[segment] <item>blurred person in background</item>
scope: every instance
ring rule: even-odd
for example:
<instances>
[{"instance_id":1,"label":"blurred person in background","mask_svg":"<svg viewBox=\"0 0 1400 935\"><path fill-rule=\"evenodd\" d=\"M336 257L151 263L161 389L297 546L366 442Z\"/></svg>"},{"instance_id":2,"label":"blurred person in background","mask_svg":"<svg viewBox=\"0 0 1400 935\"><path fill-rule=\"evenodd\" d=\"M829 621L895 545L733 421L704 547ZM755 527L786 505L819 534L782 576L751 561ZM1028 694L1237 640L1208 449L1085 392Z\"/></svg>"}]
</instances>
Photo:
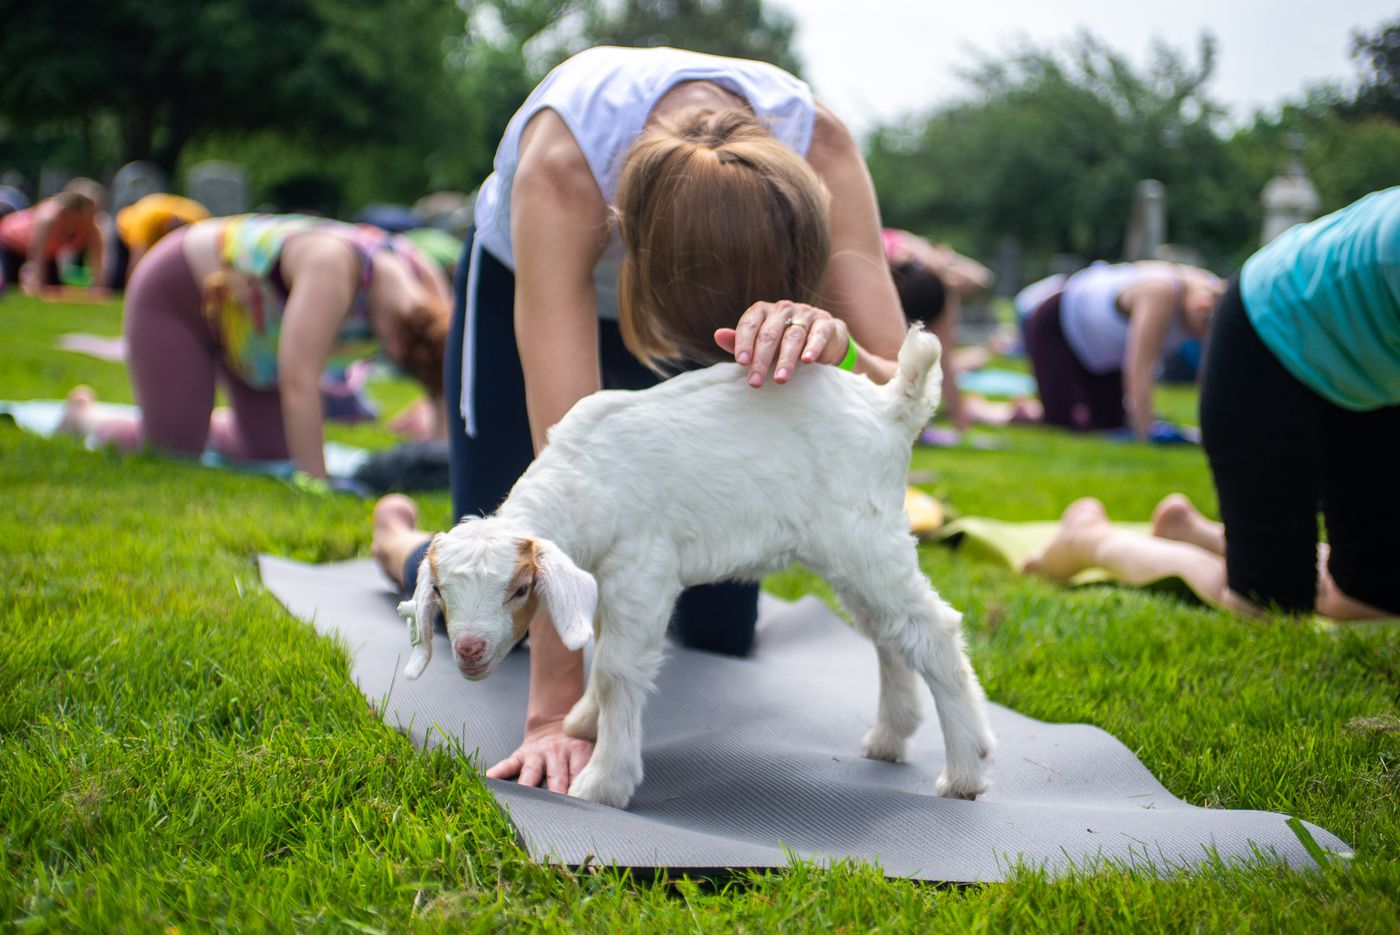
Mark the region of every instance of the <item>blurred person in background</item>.
<instances>
[{"instance_id":1,"label":"blurred person in background","mask_svg":"<svg viewBox=\"0 0 1400 935\"><path fill-rule=\"evenodd\" d=\"M59 193L41 200L32 206L9 212L0 218L0 267L5 288L16 284L27 294L38 295L47 288L63 286L61 264L73 262L81 256L88 269L90 291L100 292L103 283L106 241L100 216L106 193L98 182L86 178L74 178Z\"/></svg>"}]
</instances>

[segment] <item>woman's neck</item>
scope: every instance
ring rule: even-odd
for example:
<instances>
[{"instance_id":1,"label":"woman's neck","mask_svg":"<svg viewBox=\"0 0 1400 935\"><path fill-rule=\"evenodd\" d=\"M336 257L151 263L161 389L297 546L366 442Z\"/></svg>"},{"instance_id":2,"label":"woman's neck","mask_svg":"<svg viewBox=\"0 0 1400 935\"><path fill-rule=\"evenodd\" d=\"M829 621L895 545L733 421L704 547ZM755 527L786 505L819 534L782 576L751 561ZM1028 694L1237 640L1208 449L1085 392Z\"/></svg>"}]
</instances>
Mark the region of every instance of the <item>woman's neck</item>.
<instances>
[{"instance_id":1,"label":"woman's neck","mask_svg":"<svg viewBox=\"0 0 1400 935\"><path fill-rule=\"evenodd\" d=\"M750 109L744 98L708 81L693 80L679 83L668 90L657 102L648 117L648 124L660 119L673 117L685 111L706 109L719 111L736 108Z\"/></svg>"}]
</instances>

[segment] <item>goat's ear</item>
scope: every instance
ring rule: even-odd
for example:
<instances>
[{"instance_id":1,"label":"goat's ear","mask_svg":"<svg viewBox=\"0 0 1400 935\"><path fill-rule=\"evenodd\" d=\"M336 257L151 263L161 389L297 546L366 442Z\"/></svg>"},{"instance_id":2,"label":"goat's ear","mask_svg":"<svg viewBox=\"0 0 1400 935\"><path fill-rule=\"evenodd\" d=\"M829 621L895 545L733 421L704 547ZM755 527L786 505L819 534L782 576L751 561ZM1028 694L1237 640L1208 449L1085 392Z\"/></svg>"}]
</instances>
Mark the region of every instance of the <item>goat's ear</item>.
<instances>
[{"instance_id":1,"label":"goat's ear","mask_svg":"<svg viewBox=\"0 0 1400 935\"><path fill-rule=\"evenodd\" d=\"M534 539L537 571L537 586L541 597L565 646L572 650L583 648L593 634L593 620L597 604L597 586L594 577L582 570L557 546L545 539Z\"/></svg>"},{"instance_id":2,"label":"goat's ear","mask_svg":"<svg viewBox=\"0 0 1400 935\"><path fill-rule=\"evenodd\" d=\"M431 658L435 622L440 614L439 603L434 585L430 556L432 549L436 544L436 539L420 565L413 599L402 602L397 606L398 613L406 619L410 641L413 647L411 657L404 670L404 675L410 679L417 679L425 669Z\"/></svg>"}]
</instances>

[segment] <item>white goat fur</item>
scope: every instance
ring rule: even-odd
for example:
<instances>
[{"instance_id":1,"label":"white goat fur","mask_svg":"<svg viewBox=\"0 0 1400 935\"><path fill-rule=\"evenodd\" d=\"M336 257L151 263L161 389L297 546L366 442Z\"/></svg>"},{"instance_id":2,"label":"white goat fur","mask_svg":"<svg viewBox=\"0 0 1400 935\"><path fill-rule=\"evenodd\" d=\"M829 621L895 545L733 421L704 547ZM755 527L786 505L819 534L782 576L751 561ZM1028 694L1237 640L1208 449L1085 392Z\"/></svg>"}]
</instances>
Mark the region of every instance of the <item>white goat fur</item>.
<instances>
[{"instance_id":1,"label":"white goat fur","mask_svg":"<svg viewBox=\"0 0 1400 935\"><path fill-rule=\"evenodd\" d=\"M416 646L406 673L415 678L427 661L434 608L440 604L453 647L466 640L483 650L458 667L470 678L484 678L520 638L538 599L550 612L566 645L577 649L596 633L597 643L585 694L564 722L568 734L597 740L591 761L570 785L569 794L623 808L642 779L641 709L660 663L664 630L682 588L725 579L754 579L798 561L829 581L861 630L875 642L881 669L877 722L863 742L867 757L900 761L922 716L916 672L933 693L945 742L946 766L936 785L940 795L973 798L986 789L986 761L995 743L986 721L983 692L963 650L960 615L941 599L921 571L902 505L912 439L936 409L940 377L938 339L918 328L910 330L899 353L898 374L885 386L829 366L801 366L787 385L751 388L740 365L726 363L683 374L641 392L604 391L583 399L549 432L548 443L492 517L467 519L436 538L420 569L415 599L401 605Z\"/></svg>"}]
</instances>

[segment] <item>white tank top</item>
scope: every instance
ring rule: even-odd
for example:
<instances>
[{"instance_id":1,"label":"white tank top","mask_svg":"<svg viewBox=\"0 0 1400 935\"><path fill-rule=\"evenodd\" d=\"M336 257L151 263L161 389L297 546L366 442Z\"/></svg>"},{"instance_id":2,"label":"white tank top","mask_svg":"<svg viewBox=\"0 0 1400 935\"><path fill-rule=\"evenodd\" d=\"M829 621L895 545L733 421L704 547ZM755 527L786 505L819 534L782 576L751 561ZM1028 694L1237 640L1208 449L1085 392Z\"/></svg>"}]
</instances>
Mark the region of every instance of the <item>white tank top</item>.
<instances>
[{"instance_id":1,"label":"white tank top","mask_svg":"<svg viewBox=\"0 0 1400 935\"><path fill-rule=\"evenodd\" d=\"M482 185L475 206L476 241L511 270L515 267L510 231L510 195L518 163L520 139L527 122L542 109L551 109L563 120L577 142L608 206L614 205L624 156L644 130L647 118L661 97L678 83L695 80L708 81L745 99L760 122L779 141L805 158L811 142L815 114L810 88L802 81L771 64L660 47L640 49L603 46L583 51L557 66L537 86L508 124L494 159L493 172ZM621 241L614 232L594 273L600 318L617 318L616 288L621 259Z\"/></svg>"},{"instance_id":2,"label":"white tank top","mask_svg":"<svg viewBox=\"0 0 1400 935\"><path fill-rule=\"evenodd\" d=\"M1092 373L1101 374L1123 369L1128 340L1129 317L1118 307L1118 297L1127 289L1140 283L1154 280L1177 281L1176 277L1165 268L1139 267L1131 263L1113 264L1097 263L1073 274L1065 284L1061 299L1061 322L1066 341L1082 364ZM1189 336L1181 320L1179 299L1173 319L1159 356L1165 358L1177 351Z\"/></svg>"}]
</instances>

